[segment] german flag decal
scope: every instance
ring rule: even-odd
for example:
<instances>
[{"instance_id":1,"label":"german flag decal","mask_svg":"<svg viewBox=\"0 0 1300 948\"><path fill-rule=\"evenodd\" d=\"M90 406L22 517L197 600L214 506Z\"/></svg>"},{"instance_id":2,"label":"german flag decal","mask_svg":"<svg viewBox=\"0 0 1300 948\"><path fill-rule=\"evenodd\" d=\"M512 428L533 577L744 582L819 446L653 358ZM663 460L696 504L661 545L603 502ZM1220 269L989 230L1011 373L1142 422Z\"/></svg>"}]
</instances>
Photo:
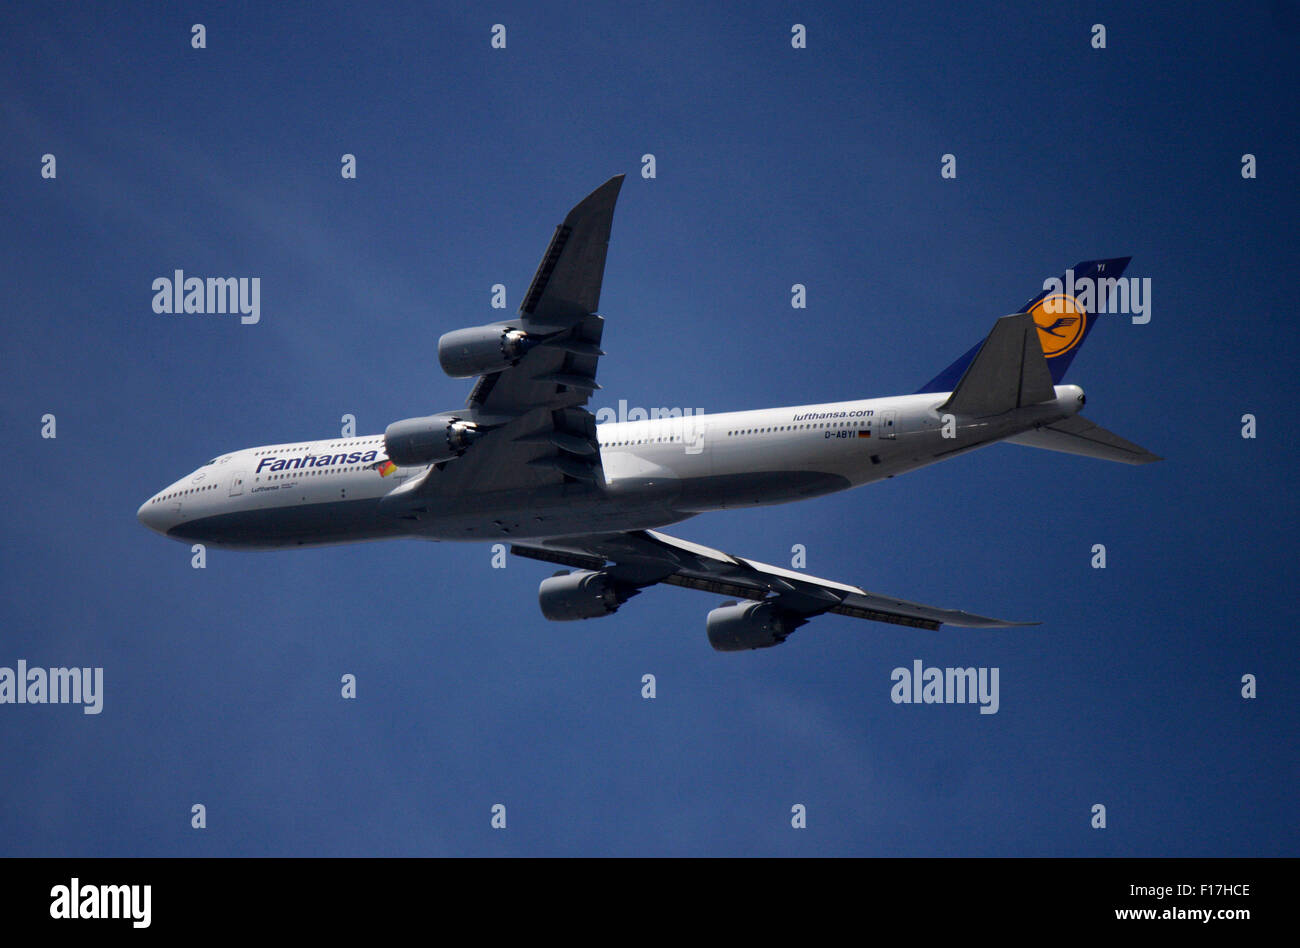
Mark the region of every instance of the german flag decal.
<instances>
[{"instance_id":1,"label":"german flag decal","mask_svg":"<svg viewBox=\"0 0 1300 948\"><path fill-rule=\"evenodd\" d=\"M868 429L859 429L858 434L858 438L871 438L871 431Z\"/></svg>"}]
</instances>

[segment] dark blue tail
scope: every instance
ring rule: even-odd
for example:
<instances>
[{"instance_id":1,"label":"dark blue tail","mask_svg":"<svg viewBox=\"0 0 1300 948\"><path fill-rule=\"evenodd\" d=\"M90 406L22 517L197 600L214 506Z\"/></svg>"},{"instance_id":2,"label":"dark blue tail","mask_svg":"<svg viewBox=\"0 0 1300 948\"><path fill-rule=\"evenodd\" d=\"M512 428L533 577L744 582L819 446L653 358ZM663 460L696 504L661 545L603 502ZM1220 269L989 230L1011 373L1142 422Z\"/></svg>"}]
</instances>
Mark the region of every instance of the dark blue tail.
<instances>
[{"instance_id":1,"label":"dark blue tail","mask_svg":"<svg viewBox=\"0 0 1300 948\"><path fill-rule=\"evenodd\" d=\"M1033 316L1054 384L1060 384L1071 362L1083 345L1097 320L1098 312L1104 310L1108 281L1120 279L1131 257L1080 262L1014 312L1028 312ZM983 338L916 393L952 392L983 344Z\"/></svg>"}]
</instances>

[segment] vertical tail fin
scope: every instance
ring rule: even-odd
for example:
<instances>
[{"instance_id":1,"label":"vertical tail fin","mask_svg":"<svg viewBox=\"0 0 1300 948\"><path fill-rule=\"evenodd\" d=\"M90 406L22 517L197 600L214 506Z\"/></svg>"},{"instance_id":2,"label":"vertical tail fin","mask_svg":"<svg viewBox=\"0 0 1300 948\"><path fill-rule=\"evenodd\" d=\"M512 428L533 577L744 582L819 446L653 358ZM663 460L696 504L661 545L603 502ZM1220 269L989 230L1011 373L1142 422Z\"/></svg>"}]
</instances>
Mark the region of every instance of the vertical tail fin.
<instances>
[{"instance_id":1,"label":"vertical tail fin","mask_svg":"<svg viewBox=\"0 0 1300 948\"><path fill-rule=\"evenodd\" d=\"M1092 330L1098 312L1104 308L1107 281L1121 277L1131 257L1079 262L1056 281L1046 281L1047 287L1014 312L1029 314L1033 317L1053 384L1060 384L1070 364ZM916 393L953 391L983 345L981 340L929 382Z\"/></svg>"}]
</instances>

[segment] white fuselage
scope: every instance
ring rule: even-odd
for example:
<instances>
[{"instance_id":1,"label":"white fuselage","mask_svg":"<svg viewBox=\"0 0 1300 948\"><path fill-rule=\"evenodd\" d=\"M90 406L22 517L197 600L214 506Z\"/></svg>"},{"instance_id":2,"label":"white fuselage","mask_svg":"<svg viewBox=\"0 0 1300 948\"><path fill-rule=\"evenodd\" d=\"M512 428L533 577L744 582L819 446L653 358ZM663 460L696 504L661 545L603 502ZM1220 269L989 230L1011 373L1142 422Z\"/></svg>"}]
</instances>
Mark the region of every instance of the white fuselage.
<instances>
[{"instance_id":1,"label":"white fuselage","mask_svg":"<svg viewBox=\"0 0 1300 948\"><path fill-rule=\"evenodd\" d=\"M408 536L452 540L492 540L585 535L660 527L711 510L782 503L830 493L897 475L1073 414L1082 406L1082 389L1068 385L1055 387L1056 400L986 418L945 420L938 410L949 396L933 393L804 406L600 424L597 428L604 482L482 492L438 493L435 473L427 512L417 517L393 515L381 508L381 500L409 479L424 475L429 466L388 468L382 435L263 446L224 454L169 486L141 505L138 518L150 528L179 540L233 548L270 549Z\"/></svg>"}]
</instances>

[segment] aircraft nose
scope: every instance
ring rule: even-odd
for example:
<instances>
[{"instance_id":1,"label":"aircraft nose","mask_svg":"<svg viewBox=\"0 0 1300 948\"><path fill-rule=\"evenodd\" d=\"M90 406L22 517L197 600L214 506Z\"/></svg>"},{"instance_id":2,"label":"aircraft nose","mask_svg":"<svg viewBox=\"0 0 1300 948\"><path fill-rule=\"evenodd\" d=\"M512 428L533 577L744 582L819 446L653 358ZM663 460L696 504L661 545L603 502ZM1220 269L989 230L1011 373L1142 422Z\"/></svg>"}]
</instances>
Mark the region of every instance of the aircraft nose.
<instances>
[{"instance_id":1,"label":"aircraft nose","mask_svg":"<svg viewBox=\"0 0 1300 948\"><path fill-rule=\"evenodd\" d=\"M155 503L153 497L140 506L137 512L137 519L145 526L153 531L165 534L166 529L163 523L165 519L165 505L161 503Z\"/></svg>"}]
</instances>

